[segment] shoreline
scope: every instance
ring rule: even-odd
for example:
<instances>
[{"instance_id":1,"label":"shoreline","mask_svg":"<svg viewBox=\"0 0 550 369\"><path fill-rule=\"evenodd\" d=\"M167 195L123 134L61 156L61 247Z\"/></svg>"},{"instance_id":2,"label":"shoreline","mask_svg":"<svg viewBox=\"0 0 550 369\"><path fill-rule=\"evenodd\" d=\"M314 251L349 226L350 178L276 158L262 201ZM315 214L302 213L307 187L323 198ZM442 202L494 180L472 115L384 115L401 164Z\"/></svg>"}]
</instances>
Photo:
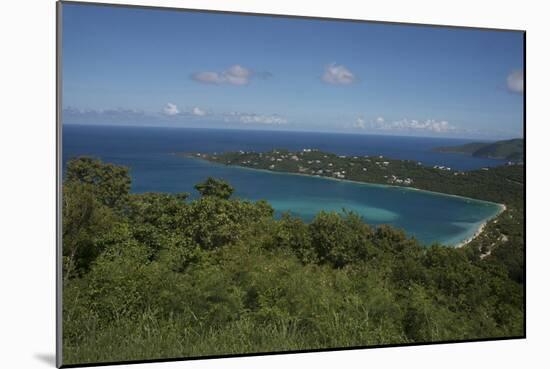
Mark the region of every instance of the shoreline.
<instances>
[{"instance_id":1,"label":"shoreline","mask_svg":"<svg viewBox=\"0 0 550 369\"><path fill-rule=\"evenodd\" d=\"M457 248L462 248L474 240L480 235L482 234L488 222L492 221L506 210L507 208L505 204L497 203L489 201L476 199L458 195L450 194L416 188L417 187L410 187L364 182L346 179L342 179L323 176L313 175L301 173L285 172L277 172L264 169L259 169L246 167L235 165L227 165L233 167L267 172L270 173L279 174L298 175L308 177L324 178L330 180L373 186L388 187L429 193L435 195L452 197L488 204L492 204L496 205L500 208L498 212L481 223L473 234L467 238L457 243L450 244L446 244L446 246Z\"/></svg>"},{"instance_id":2,"label":"shoreline","mask_svg":"<svg viewBox=\"0 0 550 369\"><path fill-rule=\"evenodd\" d=\"M189 155L191 156L183 156L191 159L203 161L212 164L239 169L263 172L271 174L290 175L299 176L351 183L368 186L383 187L387 187L412 191L418 191L440 196L452 197L468 201L472 201L480 203L496 205L499 207L499 211L491 217L487 218L480 224L472 235L454 244L445 244L446 246L456 248L461 248L467 245L482 234L488 222L493 220L505 211L507 210L506 205L485 200L476 199L464 196L439 192L412 187L399 186L395 185L357 181L348 179L343 179L304 173L286 172L282 172L259 168L254 168L232 164L230 165L208 160L203 158Z\"/></svg>"},{"instance_id":3,"label":"shoreline","mask_svg":"<svg viewBox=\"0 0 550 369\"><path fill-rule=\"evenodd\" d=\"M499 212L490 218L480 224L477 229L476 232L469 237L461 241L457 244L452 246L456 248L461 248L467 245L474 240L483 233L484 230L487 224L495 219L505 211L507 210L507 209L506 205L502 204L498 204L500 208Z\"/></svg>"},{"instance_id":4,"label":"shoreline","mask_svg":"<svg viewBox=\"0 0 550 369\"><path fill-rule=\"evenodd\" d=\"M453 197L470 201L495 205L506 208L505 204L458 195L428 190L410 186L401 186L379 183L365 182L348 179L343 179L325 176L303 173L289 172L283 172L260 168L255 168L231 164L230 165L208 160L200 157L190 156L183 156L190 159L203 161L208 163L222 166L248 170L257 171L273 174L302 176L305 177L352 183L361 185L381 187L388 187L398 189L413 191L419 191L441 196ZM501 210L497 215L501 213Z\"/></svg>"}]
</instances>

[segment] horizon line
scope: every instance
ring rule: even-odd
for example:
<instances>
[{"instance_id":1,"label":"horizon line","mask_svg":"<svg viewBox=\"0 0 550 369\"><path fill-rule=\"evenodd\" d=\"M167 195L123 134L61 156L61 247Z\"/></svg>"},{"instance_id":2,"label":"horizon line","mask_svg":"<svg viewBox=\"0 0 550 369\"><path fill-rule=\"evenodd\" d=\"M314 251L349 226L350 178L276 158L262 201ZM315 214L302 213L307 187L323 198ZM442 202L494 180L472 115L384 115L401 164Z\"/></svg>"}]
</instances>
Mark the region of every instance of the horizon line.
<instances>
[{"instance_id":1,"label":"horizon line","mask_svg":"<svg viewBox=\"0 0 550 369\"><path fill-rule=\"evenodd\" d=\"M62 126L75 126L125 128L161 128L184 129L217 130L251 131L258 132L284 132L307 133L331 134L352 135L403 137L414 138L443 139L469 140L478 141L484 141L483 138L479 138L460 136L447 136L425 135L402 134L388 133L352 131L313 130L301 129L274 129L273 127L265 128L256 127L252 128L248 127L244 128L238 127L211 127L160 125L146 124L141 125L137 124L100 124L78 123L66 123L60 122ZM497 138L489 136L485 138L485 140L494 141L499 141L515 139L525 139L524 135L510 135Z\"/></svg>"}]
</instances>

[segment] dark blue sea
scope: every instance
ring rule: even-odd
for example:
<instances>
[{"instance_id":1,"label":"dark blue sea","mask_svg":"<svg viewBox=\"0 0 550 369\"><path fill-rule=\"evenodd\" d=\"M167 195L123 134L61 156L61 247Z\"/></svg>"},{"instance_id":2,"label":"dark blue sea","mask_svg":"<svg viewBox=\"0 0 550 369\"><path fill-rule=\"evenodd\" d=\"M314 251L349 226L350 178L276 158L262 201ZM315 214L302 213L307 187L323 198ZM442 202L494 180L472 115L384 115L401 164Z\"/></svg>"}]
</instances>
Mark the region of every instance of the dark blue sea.
<instances>
[{"instance_id":1,"label":"dark blue sea","mask_svg":"<svg viewBox=\"0 0 550 369\"><path fill-rule=\"evenodd\" d=\"M392 224L425 243L439 242L453 245L471 236L484 221L498 212L499 207L491 203L389 186L370 185L288 174L280 174L220 165L174 155L178 152L268 151L274 149L300 150L304 148L313 148L342 155L382 155L388 158L414 160L430 166L444 165L461 171L504 164L501 160L475 158L465 155L433 152L433 147L463 144L472 140L299 132L227 130L178 128L86 126L65 125L63 129L62 145L63 161L82 155L97 157L104 161L129 166L132 179L132 191L137 193L154 191L167 192L188 192L196 196L193 186L210 176L222 178L230 182L236 189L236 197L253 200L265 199L270 202L279 214L287 210L309 222L320 210L340 211L344 208L358 213L370 224Z\"/></svg>"}]
</instances>

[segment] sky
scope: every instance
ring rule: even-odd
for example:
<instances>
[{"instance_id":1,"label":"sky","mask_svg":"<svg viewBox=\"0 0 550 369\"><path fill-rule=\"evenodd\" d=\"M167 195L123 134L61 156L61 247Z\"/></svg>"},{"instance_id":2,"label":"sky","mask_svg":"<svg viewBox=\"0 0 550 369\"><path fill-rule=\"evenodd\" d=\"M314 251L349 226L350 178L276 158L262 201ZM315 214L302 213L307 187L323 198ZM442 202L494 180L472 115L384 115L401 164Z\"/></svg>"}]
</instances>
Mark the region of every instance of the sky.
<instances>
[{"instance_id":1,"label":"sky","mask_svg":"<svg viewBox=\"0 0 550 369\"><path fill-rule=\"evenodd\" d=\"M519 32L306 19L72 4L63 4L62 99L64 124L132 125L318 131L349 133L453 137L498 138L523 137L523 33Z\"/></svg>"}]
</instances>

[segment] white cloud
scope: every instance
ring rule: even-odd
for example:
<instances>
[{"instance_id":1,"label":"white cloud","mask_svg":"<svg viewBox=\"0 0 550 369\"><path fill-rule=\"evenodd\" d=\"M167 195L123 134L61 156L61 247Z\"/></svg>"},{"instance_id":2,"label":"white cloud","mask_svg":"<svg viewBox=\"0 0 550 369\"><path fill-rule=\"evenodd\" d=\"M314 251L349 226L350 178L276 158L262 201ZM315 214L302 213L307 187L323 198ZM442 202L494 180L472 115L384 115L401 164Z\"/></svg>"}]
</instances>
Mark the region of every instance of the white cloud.
<instances>
[{"instance_id":1,"label":"white cloud","mask_svg":"<svg viewBox=\"0 0 550 369\"><path fill-rule=\"evenodd\" d=\"M252 71L240 65L233 65L226 70L221 72L209 71L205 71L194 73L191 78L198 82L212 84L223 84L240 85L244 85L248 84L252 75Z\"/></svg>"},{"instance_id":2,"label":"white cloud","mask_svg":"<svg viewBox=\"0 0 550 369\"><path fill-rule=\"evenodd\" d=\"M224 76L228 83L235 85L243 85L248 83L251 73L248 69L243 67L239 65L232 65L228 70L224 72Z\"/></svg>"},{"instance_id":3,"label":"white cloud","mask_svg":"<svg viewBox=\"0 0 550 369\"><path fill-rule=\"evenodd\" d=\"M353 126L355 128L361 129L365 129L366 127L366 122L364 118L360 117L358 117L355 122Z\"/></svg>"},{"instance_id":4,"label":"white cloud","mask_svg":"<svg viewBox=\"0 0 550 369\"><path fill-rule=\"evenodd\" d=\"M211 72L206 71L202 72L198 72L193 74L192 77L195 81L206 83L219 84L223 83L223 78L220 74L216 72Z\"/></svg>"},{"instance_id":5,"label":"white cloud","mask_svg":"<svg viewBox=\"0 0 550 369\"><path fill-rule=\"evenodd\" d=\"M524 90L524 80L523 71L518 70L510 73L507 77L507 86L510 91L518 93L523 94Z\"/></svg>"},{"instance_id":6,"label":"white cloud","mask_svg":"<svg viewBox=\"0 0 550 369\"><path fill-rule=\"evenodd\" d=\"M333 63L326 66L324 72L322 76L322 80L327 83L335 85L347 85L351 84L356 81L356 77L349 69L342 65L338 65Z\"/></svg>"},{"instance_id":7,"label":"white cloud","mask_svg":"<svg viewBox=\"0 0 550 369\"><path fill-rule=\"evenodd\" d=\"M287 119L277 114L265 115L250 113L244 113L232 112L225 115L224 120L227 122L237 122L245 124L251 124L274 125L284 125L288 123Z\"/></svg>"},{"instance_id":8,"label":"white cloud","mask_svg":"<svg viewBox=\"0 0 550 369\"><path fill-rule=\"evenodd\" d=\"M420 131L436 133L443 133L456 132L458 129L447 121L443 120L427 119L428 120L404 119L393 121L386 121L383 117L379 117L368 123L361 117L356 120L353 126L359 129L367 129L387 131L406 132L420 132Z\"/></svg>"},{"instance_id":9,"label":"white cloud","mask_svg":"<svg viewBox=\"0 0 550 369\"><path fill-rule=\"evenodd\" d=\"M175 104L169 103L167 103L163 110L164 114L165 114L169 116L173 116L179 114L180 112L178 108Z\"/></svg>"},{"instance_id":10,"label":"white cloud","mask_svg":"<svg viewBox=\"0 0 550 369\"><path fill-rule=\"evenodd\" d=\"M191 111L192 114L196 116L204 116L208 113L206 111L198 107L194 107Z\"/></svg>"}]
</instances>

